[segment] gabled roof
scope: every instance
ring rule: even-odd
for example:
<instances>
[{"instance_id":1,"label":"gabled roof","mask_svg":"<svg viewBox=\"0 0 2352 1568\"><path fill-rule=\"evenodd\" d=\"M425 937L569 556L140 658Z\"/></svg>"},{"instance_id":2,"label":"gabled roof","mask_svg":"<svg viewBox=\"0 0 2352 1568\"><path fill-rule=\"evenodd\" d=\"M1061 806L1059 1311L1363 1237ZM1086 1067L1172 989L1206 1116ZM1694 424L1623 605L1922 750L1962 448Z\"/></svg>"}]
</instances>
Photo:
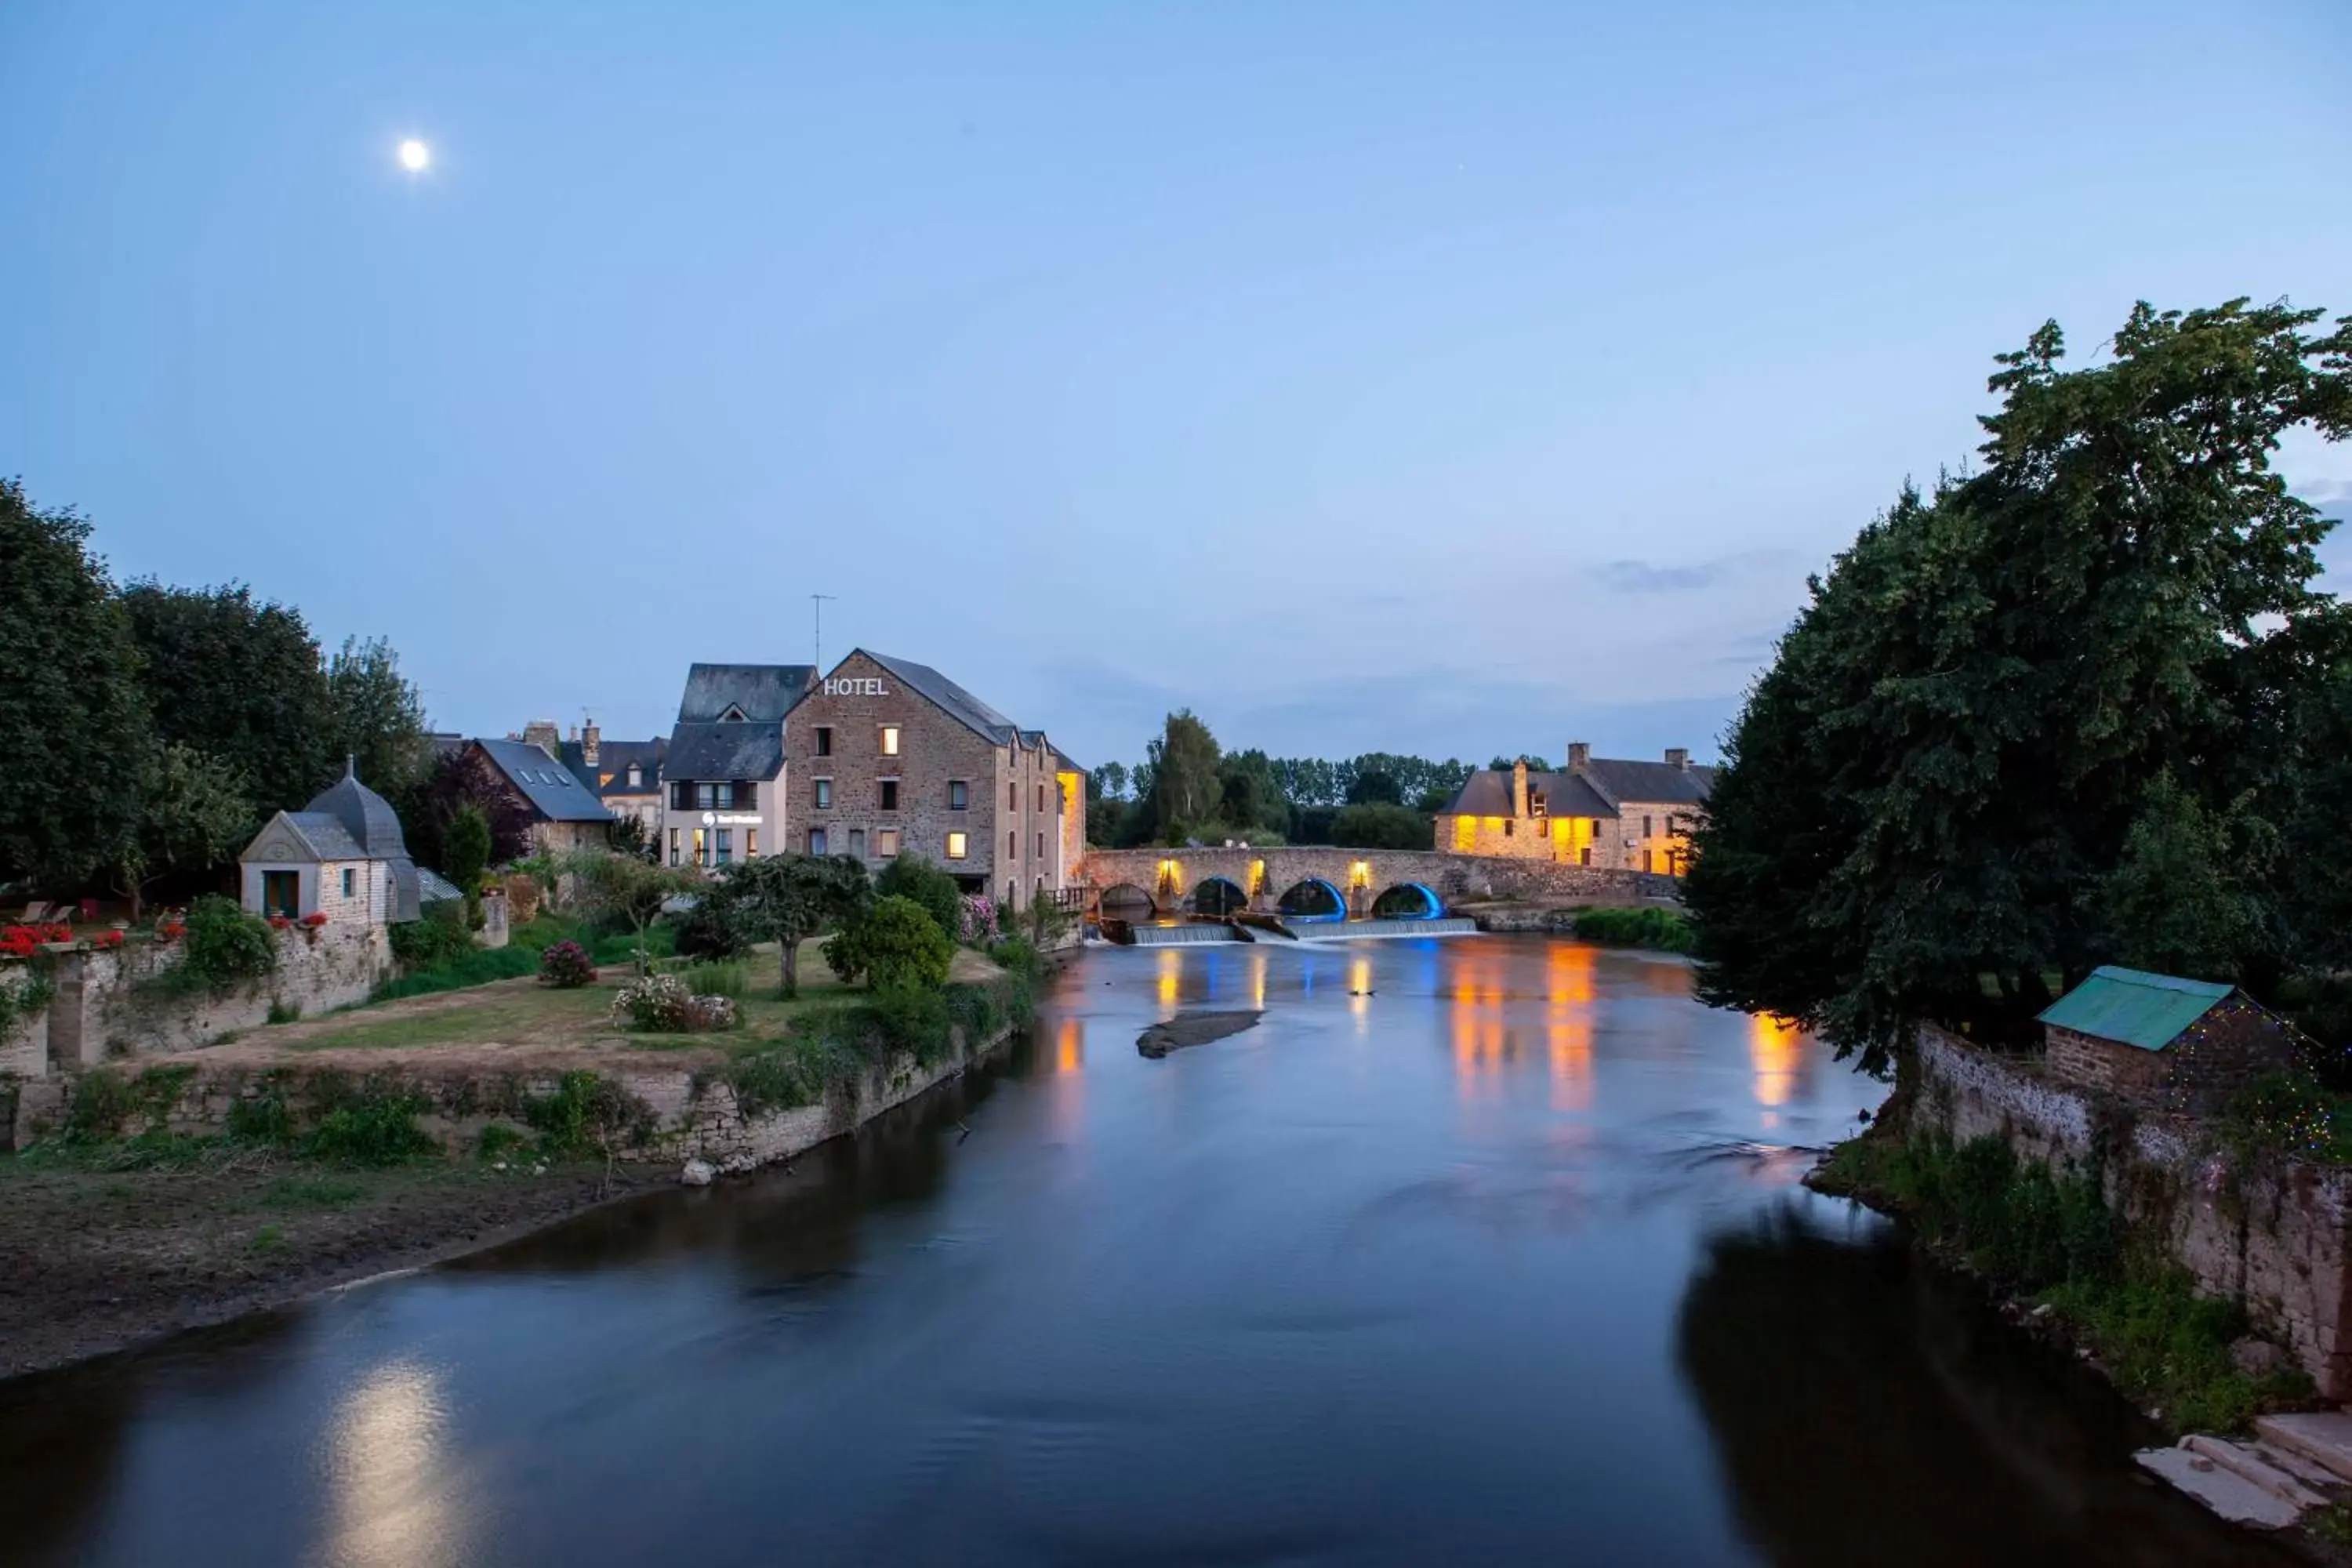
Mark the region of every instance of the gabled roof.
<instances>
[{"instance_id":1,"label":"gabled roof","mask_svg":"<svg viewBox=\"0 0 2352 1568\"><path fill-rule=\"evenodd\" d=\"M559 760L585 786L604 799L658 794L663 760L668 748L667 739L658 738L648 741L602 741L597 766L592 770L586 764L583 745L576 740L562 742L559 748ZM633 763L640 766L642 783L633 791L627 784L627 769Z\"/></svg>"},{"instance_id":2,"label":"gabled roof","mask_svg":"<svg viewBox=\"0 0 2352 1568\"><path fill-rule=\"evenodd\" d=\"M1057 746L1050 746L1055 771L1084 773L1087 770L1083 769Z\"/></svg>"},{"instance_id":3,"label":"gabled roof","mask_svg":"<svg viewBox=\"0 0 2352 1568\"><path fill-rule=\"evenodd\" d=\"M612 814L582 781L539 746L521 742L479 738L473 742L543 819L557 822L612 822Z\"/></svg>"},{"instance_id":4,"label":"gabled roof","mask_svg":"<svg viewBox=\"0 0 2352 1568\"><path fill-rule=\"evenodd\" d=\"M818 674L814 665L757 664L691 664L677 715L679 724L727 721L761 723L782 721L790 709L804 696ZM730 709L740 713L740 720L726 720Z\"/></svg>"},{"instance_id":5,"label":"gabled roof","mask_svg":"<svg viewBox=\"0 0 2352 1568\"><path fill-rule=\"evenodd\" d=\"M1686 768L1668 763L1593 758L1586 764L1585 774L1612 804L1631 801L1638 804L1703 805L1710 794L1717 769L1696 763Z\"/></svg>"},{"instance_id":6,"label":"gabled roof","mask_svg":"<svg viewBox=\"0 0 2352 1568\"><path fill-rule=\"evenodd\" d=\"M1615 805L1592 788L1584 777L1570 773L1530 770L1528 777L1529 795L1543 794L1548 816L1558 817L1612 817L1618 815ZM1511 772L1480 768L1474 772L1444 810L1444 815L1508 817L1513 815Z\"/></svg>"},{"instance_id":7,"label":"gabled roof","mask_svg":"<svg viewBox=\"0 0 2352 1568\"><path fill-rule=\"evenodd\" d=\"M665 766L667 778L687 781L765 780L779 777L784 767L782 728L781 722L723 722L679 723L670 736Z\"/></svg>"},{"instance_id":8,"label":"gabled roof","mask_svg":"<svg viewBox=\"0 0 2352 1568\"><path fill-rule=\"evenodd\" d=\"M2163 1049L2204 1015L2233 994L2234 986L2104 965L2039 1016L2042 1022L2091 1037L2152 1051Z\"/></svg>"},{"instance_id":9,"label":"gabled roof","mask_svg":"<svg viewBox=\"0 0 2352 1568\"><path fill-rule=\"evenodd\" d=\"M862 655L894 674L905 685L976 732L1002 746L1015 743L1019 731L1012 721L932 668L908 660L883 656L866 649L856 649L850 657Z\"/></svg>"},{"instance_id":10,"label":"gabled roof","mask_svg":"<svg viewBox=\"0 0 2352 1568\"><path fill-rule=\"evenodd\" d=\"M353 837L338 816L329 812L305 811L283 813L284 817L320 861L372 859L365 847Z\"/></svg>"}]
</instances>

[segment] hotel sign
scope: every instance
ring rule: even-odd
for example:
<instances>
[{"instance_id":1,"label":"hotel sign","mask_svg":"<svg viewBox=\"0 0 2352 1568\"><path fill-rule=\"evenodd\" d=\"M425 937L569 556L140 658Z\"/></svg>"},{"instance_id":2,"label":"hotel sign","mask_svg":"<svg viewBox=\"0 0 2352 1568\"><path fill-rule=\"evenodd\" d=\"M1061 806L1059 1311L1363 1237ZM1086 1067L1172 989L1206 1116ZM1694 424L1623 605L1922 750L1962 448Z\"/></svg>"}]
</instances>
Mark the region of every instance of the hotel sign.
<instances>
[{"instance_id":1,"label":"hotel sign","mask_svg":"<svg viewBox=\"0 0 2352 1568\"><path fill-rule=\"evenodd\" d=\"M878 678L843 678L824 679L822 687L823 694L829 696L863 696L882 697L889 695L884 681Z\"/></svg>"}]
</instances>

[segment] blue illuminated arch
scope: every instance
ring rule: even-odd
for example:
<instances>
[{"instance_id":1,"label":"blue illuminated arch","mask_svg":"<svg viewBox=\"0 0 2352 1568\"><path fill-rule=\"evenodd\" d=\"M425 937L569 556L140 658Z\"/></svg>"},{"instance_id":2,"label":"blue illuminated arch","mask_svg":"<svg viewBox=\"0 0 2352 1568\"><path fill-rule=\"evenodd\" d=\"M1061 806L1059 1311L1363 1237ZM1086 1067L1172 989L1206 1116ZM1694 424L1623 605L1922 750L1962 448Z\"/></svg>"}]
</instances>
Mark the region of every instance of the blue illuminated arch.
<instances>
[{"instance_id":1,"label":"blue illuminated arch","mask_svg":"<svg viewBox=\"0 0 2352 1568\"><path fill-rule=\"evenodd\" d=\"M1444 901L1426 885L1416 882L1409 882L1393 886L1384 890L1372 903L1373 913L1380 918L1407 920L1433 920L1442 918L1444 912ZM1416 895L1411 906L1404 908L1387 907L1401 894Z\"/></svg>"},{"instance_id":2,"label":"blue illuminated arch","mask_svg":"<svg viewBox=\"0 0 2352 1568\"><path fill-rule=\"evenodd\" d=\"M1309 878L1296 883L1281 896L1278 906L1284 919L1292 922L1342 921L1348 918L1347 901L1340 889L1328 881L1318 878ZM1301 891L1318 888L1328 899L1328 910L1310 909L1298 897Z\"/></svg>"}]
</instances>

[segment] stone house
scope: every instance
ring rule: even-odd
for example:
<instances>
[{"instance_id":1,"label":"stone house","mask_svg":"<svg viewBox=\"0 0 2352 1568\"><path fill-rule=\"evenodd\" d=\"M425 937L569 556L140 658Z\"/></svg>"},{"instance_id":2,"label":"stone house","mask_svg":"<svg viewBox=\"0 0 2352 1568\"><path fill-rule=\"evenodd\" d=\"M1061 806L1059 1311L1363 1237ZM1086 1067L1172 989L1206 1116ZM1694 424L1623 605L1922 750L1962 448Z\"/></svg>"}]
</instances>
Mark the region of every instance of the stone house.
<instances>
[{"instance_id":1,"label":"stone house","mask_svg":"<svg viewBox=\"0 0 2352 1568\"><path fill-rule=\"evenodd\" d=\"M785 718L806 694L817 673L814 665L696 663L690 666L677 716L663 758L659 855L668 865L715 868L766 853L785 842Z\"/></svg>"},{"instance_id":2,"label":"stone house","mask_svg":"<svg viewBox=\"0 0 2352 1568\"><path fill-rule=\"evenodd\" d=\"M1668 749L1660 763L1592 757L1588 742L1571 742L1562 771L1534 770L1523 759L1510 770L1477 769L1435 820L1435 848L1456 853L1538 859L1600 868L1681 875L1686 868L1690 836L1703 814L1717 770L1692 763L1686 748Z\"/></svg>"},{"instance_id":3,"label":"stone house","mask_svg":"<svg viewBox=\"0 0 2352 1568\"><path fill-rule=\"evenodd\" d=\"M373 927L418 919L421 895L419 870L409 858L398 817L385 799L362 784L348 763L346 776L311 800L301 812L276 812L239 857L241 903L253 913L298 921L321 913L330 927Z\"/></svg>"},{"instance_id":4,"label":"stone house","mask_svg":"<svg viewBox=\"0 0 2352 1568\"><path fill-rule=\"evenodd\" d=\"M533 850L540 854L559 854L580 848L603 847L608 843L613 815L583 781L561 763L546 745L520 740L477 738L467 748L488 765L488 771L530 818Z\"/></svg>"},{"instance_id":5,"label":"stone house","mask_svg":"<svg viewBox=\"0 0 2352 1568\"><path fill-rule=\"evenodd\" d=\"M659 839L664 816L663 769L668 745L666 737L644 741L606 741L592 719L572 736L559 742L554 752L559 761L593 793L614 818L632 818L642 827L647 844Z\"/></svg>"},{"instance_id":6,"label":"stone house","mask_svg":"<svg viewBox=\"0 0 2352 1568\"><path fill-rule=\"evenodd\" d=\"M2116 1096L2151 1109L2210 1115L2252 1078L2297 1065L2306 1047L2299 1033L2232 986L2104 965L2042 1013L2045 1069L2053 1079Z\"/></svg>"},{"instance_id":7,"label":"stone house","mask_svg":"<svg viewBox=\"0 0 2352 1568\"><path fill-rule=\"evenodd\" d=\"M847 855L877 866L904 853L919 853L949 870L965 889L1023 906L1038 889L1056 894L1075 885L1085 840L1083 772L1036 730L1025 730L929 666L856 649L801 700L783 732L791 848L812 854Z\"/></svg>"}]
</instances>

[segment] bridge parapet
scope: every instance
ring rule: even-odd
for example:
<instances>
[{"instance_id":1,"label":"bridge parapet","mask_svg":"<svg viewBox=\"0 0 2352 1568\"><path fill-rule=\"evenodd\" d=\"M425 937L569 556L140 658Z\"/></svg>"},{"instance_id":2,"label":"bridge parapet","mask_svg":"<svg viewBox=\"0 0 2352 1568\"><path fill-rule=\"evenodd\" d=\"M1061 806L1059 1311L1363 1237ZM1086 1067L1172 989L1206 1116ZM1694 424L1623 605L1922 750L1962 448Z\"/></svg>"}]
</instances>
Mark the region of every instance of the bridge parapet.
<instances>
[{"instance_id":1,"label":"bridge parapet","mask_svg":"<svg viewBox=\"0 0 2352 1568\"><path fill-rule=\"evenodd\" d=\"M1094 910L1113 889L1132 888L1150 899L1157 914L1178 913L1205 882L1221 879L1241 891L1253 909L1271 909L1285 893L1306 882L1323 881L1340 892L1353 915L1365 915L1382 892L1415 885L1431 889L1448 910L1459 902L1496 900L1614 901L1675 896L1678 880L1671 876L1538 860L1426 851L1355 849L1325 846L1219 847L1088 850L1078 868Z\"/></svg>"}]
</instances>

